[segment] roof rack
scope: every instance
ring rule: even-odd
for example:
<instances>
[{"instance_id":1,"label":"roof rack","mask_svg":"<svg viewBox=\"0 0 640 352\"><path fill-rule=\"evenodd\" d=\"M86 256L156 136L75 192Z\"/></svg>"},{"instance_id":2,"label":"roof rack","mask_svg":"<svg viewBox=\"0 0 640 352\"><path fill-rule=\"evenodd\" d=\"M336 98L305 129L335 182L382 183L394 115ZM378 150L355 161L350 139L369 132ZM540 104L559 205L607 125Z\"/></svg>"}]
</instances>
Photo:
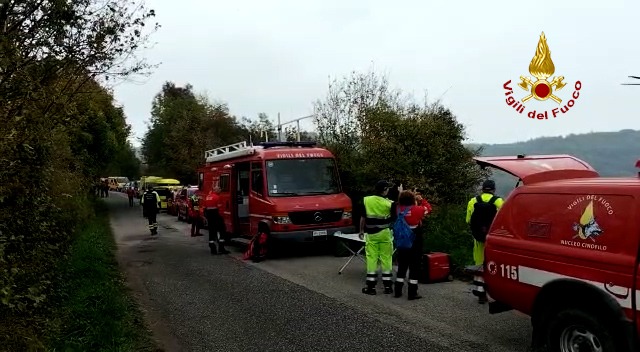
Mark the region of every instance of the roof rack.
<instances>
[{"instance_id":1,"label":"roof rack","mask_svg":"<svg viewBox=\"0 0 640 352\"><path fill-rule=\"evenodd\" d=\"M260 147L261 146L265 149L276 147L312 147L316 146L316 142L310 141L287 142L286 141L282 142L281 142L276 141L272 142L264 142L260 143Z\"/></svg>"},{"instance_id":2,"label":"roof rack","mask_svg":"<svg viewBox=\"0 0 640 352\"><path fill-rule=\"evenodd\" d=\"M212 162L236 158L239 157L254 154L256 149L261 147L248 146L246 141L244 141L205 151L205 158L206 162Z\"/></svg>"}]
</instances>

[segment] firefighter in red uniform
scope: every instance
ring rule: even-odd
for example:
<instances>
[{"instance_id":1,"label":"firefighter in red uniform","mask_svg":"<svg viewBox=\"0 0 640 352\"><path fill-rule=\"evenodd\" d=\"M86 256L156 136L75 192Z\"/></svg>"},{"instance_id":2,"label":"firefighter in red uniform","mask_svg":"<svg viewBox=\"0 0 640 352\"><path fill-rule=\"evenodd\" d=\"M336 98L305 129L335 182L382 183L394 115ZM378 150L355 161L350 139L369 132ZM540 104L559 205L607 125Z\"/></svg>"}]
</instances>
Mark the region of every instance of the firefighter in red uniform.
<instances>
[{"instance_id":1,"label":"firefighter in red uniform","mask_svg":"<svg viewBox=\"0 0 640 352\"><path fill-rule=\"evenodd\" d=\"M211 254L227 254L229 253L224 247L226 236L224 223L221 217L219 209L221 204L219 195L220 189L215 185L205 198L204 203L204 214L207 220L209 231L209 245Z\"/></svg>"}]
</instances>

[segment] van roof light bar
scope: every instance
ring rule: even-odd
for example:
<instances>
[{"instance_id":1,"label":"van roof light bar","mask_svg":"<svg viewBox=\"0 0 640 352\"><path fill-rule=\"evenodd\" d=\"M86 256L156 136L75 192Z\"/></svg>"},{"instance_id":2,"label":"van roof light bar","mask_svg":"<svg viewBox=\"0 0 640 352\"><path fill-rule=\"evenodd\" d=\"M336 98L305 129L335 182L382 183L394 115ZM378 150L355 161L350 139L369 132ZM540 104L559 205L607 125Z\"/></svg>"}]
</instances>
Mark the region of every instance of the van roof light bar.
<instances>
[{"instance_id":1,"label":"van roof light bar","mask_svg":"<svg viewBox=\"0 0 640 352\"><path fill-rule=\"evenodd\" d=\"M212 162L231 159L243 156L254 154L257 148L261 147L248 146L246 141L244 141L205 151L205 162Z\"/></svg>"},{"instance_id":2,"label":"van roof light bar","mask_svg":"<svg viewBox=\"0 0 640 352\"><path fill-rule=\"evenodd\" d=\"M287 142L281 142L275 141L277 142L264 142L260 143L260 147L261 146L265 149L266 149L274 147L306 147L310 148L316 146L316 142L310 141Z\"/></svg>"}]
</instances>

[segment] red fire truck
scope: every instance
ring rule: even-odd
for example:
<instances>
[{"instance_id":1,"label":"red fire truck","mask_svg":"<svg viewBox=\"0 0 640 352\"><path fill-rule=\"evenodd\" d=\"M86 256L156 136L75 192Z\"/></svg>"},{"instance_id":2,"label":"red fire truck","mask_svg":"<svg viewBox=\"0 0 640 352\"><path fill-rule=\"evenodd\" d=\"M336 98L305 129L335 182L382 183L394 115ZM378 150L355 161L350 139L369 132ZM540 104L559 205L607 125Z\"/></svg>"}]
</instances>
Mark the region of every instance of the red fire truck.
<instances>
[{"instance_id":1,"label":"red fire truck","mask_svg":"<svg viewBox=\"0 0 640 352\"><path fill-rule=\"evenodd\" d=\"M493 167L519 177L519 184L506 200L493 222L486 240L483 276L490 299L489 310L492 314L514 309L531 316L534 347L554 352L577 351L623 352L638 351L640 282L640 176L611 178L602 177L586 162L568 155L548 155L528 156L521 155L506 157L479 157L475 159L482 167Z\"/></svg>"},{"instance_id":2,"label":"red fire truck","mask_svg":"<svg viewBox=\"0 0 640 352\"><path fill-rule=\"evenodd\" d=\"M345 233L354 233L355 229L352 222L352 203L349 197L343 193L334 156L328 150L316 147L314 142L265 142L255 146L242 142L210 150L205 152L205 165L198 170L199 188L205 196L214 186L219 186L222 206L221 212L227 232L234 236L249 237L261 231L265 231L270 239L303 242L325 241L338 231Z\"/></svg>"}]
</instances>

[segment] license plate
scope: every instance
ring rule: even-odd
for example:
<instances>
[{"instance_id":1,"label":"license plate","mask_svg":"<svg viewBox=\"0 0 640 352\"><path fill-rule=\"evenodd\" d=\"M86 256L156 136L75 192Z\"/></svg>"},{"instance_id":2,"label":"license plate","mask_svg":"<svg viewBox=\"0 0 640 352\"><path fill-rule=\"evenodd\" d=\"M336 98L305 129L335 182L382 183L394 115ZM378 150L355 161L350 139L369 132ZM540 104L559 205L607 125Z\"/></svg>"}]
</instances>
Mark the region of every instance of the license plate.
<instances>
[{"instance_id":1,"label":"license plate","mask_svg":"<svg viewBox=\"0 0 640 352\"><path fill-rule=\"evenodd\" d=\"M193 209L195 211L196 211L200 208L198 206L194 206Z\"/></svg>"},{"instance_id":2,"label":"license plate","mask_svg":"<svg viewBox=\"0 0 640 352\"><path fill-rule=\"evenodd\" d=\"M327 232L326 230L323 230L319 231L313 231L313 235L314 237L321 236L327 236Z\"/></svg>"}]
</instances>

